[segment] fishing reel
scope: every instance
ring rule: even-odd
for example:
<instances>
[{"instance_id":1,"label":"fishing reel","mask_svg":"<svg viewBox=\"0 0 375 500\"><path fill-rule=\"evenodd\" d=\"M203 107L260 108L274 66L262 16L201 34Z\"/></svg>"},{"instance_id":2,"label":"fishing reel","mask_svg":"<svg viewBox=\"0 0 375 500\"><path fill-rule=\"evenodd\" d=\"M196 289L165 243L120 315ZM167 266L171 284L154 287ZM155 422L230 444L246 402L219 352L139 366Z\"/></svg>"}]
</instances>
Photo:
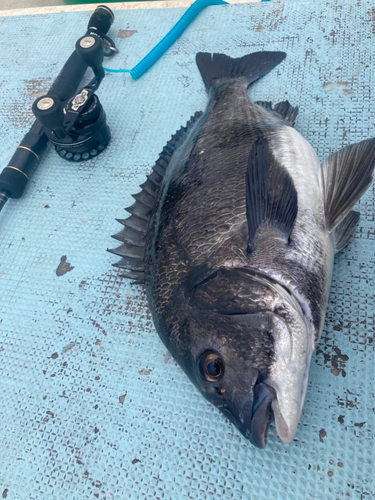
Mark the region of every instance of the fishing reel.
<instances>
[{"instance_id":1,"label":"fishing reel","mask_svg":"<svg viewBox=\"0 0 375 500\"><path fill-rule=\"evenodd\" d=\"M105 74L102 64L104 57L110 57L118 51L114 42L106 35L114 21L114 14L106 5L99 5L91 16L84 36L78 39L75 49L64 65L47 94L37 99L33 104L32 109L35 116L37 118L16 149L8 165L0 174L0 212L10 198L17 199L22 197L34 168L41 159L49 141L54 145L57 152L61 157L69 161L76 162L93 158L105 150L111 138L110 130L106 122L106 115L96 93ZM77 91L88 67L92 68L95 76L92 80Z\"/></svg>"},{"instance_id":2,"label":"fishing reel","mask_svg":"<svg viewBox=\"0 0 375 500\"><path fill-rule=\"evenodd\" d=\"M116 50L113 42L105 34L106 46L106 51L103 46L103 34L96 29L89 29L87 34L77 41L75 49L86 65L92 68L94 75L93 79L70 98L64 102L61 97L50 92L46 95L38 98L33 104L32 110L36 118L43 124L45 133L50 142L54 145L57 153L66 160L76 162L92 158L104 151L111 138L110 130L106 122L106 115L98 97L95 93L98 89L105 75L102 64L105 55L110 56L114 54Z\"/></svg>"}]
</instances>

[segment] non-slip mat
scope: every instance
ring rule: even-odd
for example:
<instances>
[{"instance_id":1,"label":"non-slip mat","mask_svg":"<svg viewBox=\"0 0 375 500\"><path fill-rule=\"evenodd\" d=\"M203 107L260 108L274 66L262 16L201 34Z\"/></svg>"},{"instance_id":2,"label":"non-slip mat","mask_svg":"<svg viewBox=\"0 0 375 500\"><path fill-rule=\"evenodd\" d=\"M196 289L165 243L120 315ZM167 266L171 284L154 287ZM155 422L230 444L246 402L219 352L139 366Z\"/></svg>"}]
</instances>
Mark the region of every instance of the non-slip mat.
<instances>
[{"instance_id":1,"label":"non-slip mat","mask_svg":"<svg viewBox=\"0 0 375 500\"><path fill-rule=\"evenodd\" d=\"M375 440L374 279L375 243L374 192L373 185L357 205L363 216L352 241L336 258L325 329L317 352L313 356L306 402L295 439L289 446L281 443L272 424L266 450L256 450L194 388L163 347L153 327L143 287L129 284L111 265L117 258L105 251L117 245L109 236L122 228L114 219L126 216L124 210L170 136L198 110L204 109L208 98L194 60L197 51L222 52L235 57L259 50L284 50L288 56L282 64L251 87L248 93L255 100L289 101L301 109L295 127L314 145L320 158L346 145L375 135L375 9L371 0L293 0L206 8L150 72L137 81L124 74L107 74L98 92L114 138L104 154L83 164L66 163L50 148L32 179L23 200L9 201L0 215L0 499L163 499L174 500L365 499L375 498L374 469ZM15 148L33 121L30 104L47 90L73 49L76 40L84 34L90 11L1 18L0 94L1 128L0 168L6 167ZM121 52L105 65L115 68L133 68L183 14L184 9L115 11L116 18L110 32ZM65 262L65 275L55 275L60 262Z\"/></svg>"}]
</instances>

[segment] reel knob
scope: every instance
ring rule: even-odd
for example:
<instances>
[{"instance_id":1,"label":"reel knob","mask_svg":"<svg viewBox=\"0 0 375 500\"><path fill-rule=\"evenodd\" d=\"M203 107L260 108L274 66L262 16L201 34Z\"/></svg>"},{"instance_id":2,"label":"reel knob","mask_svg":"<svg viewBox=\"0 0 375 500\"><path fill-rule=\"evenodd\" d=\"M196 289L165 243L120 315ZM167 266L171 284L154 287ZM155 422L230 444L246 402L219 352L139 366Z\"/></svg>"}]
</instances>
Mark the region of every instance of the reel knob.
<instances>
[{"instance_id":1,"label":"reel knob","mask_svg":"<svg viewBox=\"0 0 375 500\"><path fill-rule=\"evenodd\" d=\"M104 51L102 41L99 37L90 35L79 38L76 44L76 50L80 56L81 56L85 63L93 69L95 75L101 79L105 76L104 70L102 66L104 58Z\"/></svg>"},{"instance_id":2,"label":"reel knob","mask_svg":"<svg viewBox=\"0 0 375 500\"><path fill-rule=\"evenodd\" d=\"M60 139L66 136L66 134L63 128L63 122L64 118L63 107L61 100L57 97L52 95L46 95L39 98L33 103L32 108L33 113L38 120L47 128L51 129L55 133L56 138Z\"/></svg>"}]
</instances>

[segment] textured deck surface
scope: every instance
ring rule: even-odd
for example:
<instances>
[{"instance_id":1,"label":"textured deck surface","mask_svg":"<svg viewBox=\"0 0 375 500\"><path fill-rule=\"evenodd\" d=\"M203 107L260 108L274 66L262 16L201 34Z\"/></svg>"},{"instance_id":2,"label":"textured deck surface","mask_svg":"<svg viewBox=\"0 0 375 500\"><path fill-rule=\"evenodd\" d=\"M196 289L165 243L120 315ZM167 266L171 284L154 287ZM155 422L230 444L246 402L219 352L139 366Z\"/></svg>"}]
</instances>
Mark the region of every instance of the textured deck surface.
<instances>
[{"instance_id":1,"label":"textured deck surface","mask_svg":"<svg viewBox=\"0 0 375 500\"><path fill-rule=\"evenodd\" d=\"M375 135L375 11L372 0L291 0L284 3L272 2L207 8L162 59L136 83L127 74L106 75L99 92L114 138L104 155L76 166L63 161L50 148L21 201L9 201L0 216L0 498L17 499L213 499L217 500L324 499L330 500L375 498L374 469L375 380L374 337L375 244L374 189L370 188L357 205L363 216L351 244L336 258L332 288L324 334L312 361L307 398L296 437L290 445L281 444L272 425L266 450L255 450L226 420L198 394L158 339L150 317L143 288L120 278L112 264L117 259L105 250L117 244L109 237L121 229L114 217L120 217L168 138L196 111L206 107L206 93L193 59L197 51L216 51L237 57L256 50L286 50L288 59L250 89L251 98L277 102L286 98L301 109L295 127L312 143L321 158L343 146ZM33 121L30 107L35 98L44 93L73 49L76 39L83 34L90 12L1 18L0 94L2 137L0 166L5 168L16 146ZM118 11L111 31L121 51L107 66L132 68L181 16L184 9ZM56 270L65 255L70 270L58 278Z\"/></svg>"}]
</instances>

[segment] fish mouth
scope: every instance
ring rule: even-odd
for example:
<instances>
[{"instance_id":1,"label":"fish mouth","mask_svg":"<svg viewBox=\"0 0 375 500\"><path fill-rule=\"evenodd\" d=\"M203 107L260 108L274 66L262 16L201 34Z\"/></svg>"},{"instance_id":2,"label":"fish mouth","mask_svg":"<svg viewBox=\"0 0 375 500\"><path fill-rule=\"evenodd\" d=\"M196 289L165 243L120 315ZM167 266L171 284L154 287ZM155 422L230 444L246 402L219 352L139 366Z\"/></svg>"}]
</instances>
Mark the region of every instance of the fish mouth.
<instances>
[{"instance_id":1,"label":"fish mouth","mask_svg":"<svg viewBox=\"0 0 375 500\"><path fill-rule=\"evenodd\" d=\"M246 436L255 447L262 449L266 448L267 441L267 436L273 413L272 404L276 399L276 393L273 388L264 383L257 383L254 388L254 392L253 409L250 427L250 429L247 429Z\"/></svg>"},{"instance_id":2,"label":"fish mouth","mask_svg":"<svg viewBox=\"0 0 375 500\"><path fill-rule=\"evenodd\" d=\"M264 449L267 444L268 431L273 418L275 422L276 432L283 443L290 443L293 439L296 430L289 426L281 413L276 391L273 387L263 382L257 382L252 392L253 398L245 398L245 401L237 407L236 411L230 409L227 405L219 406L220 411L234 424L244 437L250 441L252 445L260 449ZM247 402L251 403L248 406Z\"/></svg>"},{"instance_id":3,"label":"fish mouth","mask_svg":"<svg viewBox=\"0 0 375 500\"><path fill-rule=\"evenodd\" d=\"M244 437L250 441L252 445L260 449L264 449L267 444L267 438L268 432L274 411L274 405L277 401L276 393L274 389L265 383L261 382L256 384L253 391L252 406L249 407L245 401L241 406L241 411L237 411L233 412L228 406L219 407L221 411L238 429Z\"/></svg>"}]
</instances>

